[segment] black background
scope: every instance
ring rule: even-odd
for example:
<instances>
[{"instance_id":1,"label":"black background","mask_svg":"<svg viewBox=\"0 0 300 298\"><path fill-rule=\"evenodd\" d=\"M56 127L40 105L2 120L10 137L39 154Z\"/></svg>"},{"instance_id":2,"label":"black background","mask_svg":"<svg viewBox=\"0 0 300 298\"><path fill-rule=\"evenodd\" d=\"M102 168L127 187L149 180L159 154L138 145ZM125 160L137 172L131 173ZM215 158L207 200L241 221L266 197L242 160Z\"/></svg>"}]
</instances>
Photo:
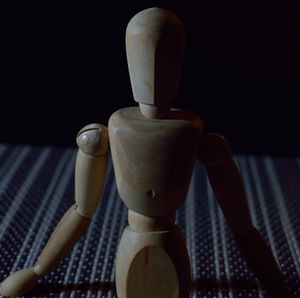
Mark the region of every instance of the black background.
<instances>
[{"instance_id":1,"label":"black background","mask_svg":"<svg viewBox=\"0 0 300 298\"><path fill-rule=\"evenodd\" d=\"M206 131L220 132L230 140L235 153L283 154L288 155L300 154L299 135L299 68L299 8L289 2L240 1L236 2L217 1L163 1L122 1L73 2L19 1L1 7L3 24L1 31L1 111L0 142L26 143L74 146L76 133L84 125L94 122L106 124L110 115L117 109L136 104L132 98L126 61L124 39L127 24L131 17L141 10L153 6L168 8L184 22L187 42L182 80L175 106L192 110L200 115L204 121Z\"/></svg>"}]
</instances>

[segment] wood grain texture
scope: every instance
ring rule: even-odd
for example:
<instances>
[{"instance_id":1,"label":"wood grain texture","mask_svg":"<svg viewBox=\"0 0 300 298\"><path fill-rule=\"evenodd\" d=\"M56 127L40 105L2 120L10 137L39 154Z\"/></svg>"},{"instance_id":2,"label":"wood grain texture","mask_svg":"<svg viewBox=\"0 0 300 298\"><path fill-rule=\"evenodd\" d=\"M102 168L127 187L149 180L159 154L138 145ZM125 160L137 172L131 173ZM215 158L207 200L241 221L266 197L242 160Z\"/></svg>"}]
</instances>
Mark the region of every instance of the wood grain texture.
<instances>
[{"instance_id":1,"label":"wood grain texture","mask_svg":"<svg viewBox=\"0 0 300 298\"><path fill-rule=\"evenodd\" d=\"M86 217L92 217L92 216L96 210L102 191L106 176L108 157L108 150L109 146L108 137L108 129L104 125L98 124L90 124L80 130L77 136L77 141L79 148L76 161L75 172L75 200L77 204L77 208L76 209L79 214Z\"/></svg>"},{"instance_id":2,"label":"wood grain texture","mask_svg":"<svg viewBox=\"0 0 300 298\"><path fill-rule=\"evenodd\" d=\"M79 150L78 152L75 171L75 200L77 204L77 212L83 216L91 217L96 210L102 191L106 176L108 158L107 154L96 158L92 156L90 156Z\"/></svg>"},{"instance_id":3,"label":"wood grain texture","mask_svg":"<svg viewBox=\"0 0 300 298\"><path fill-rule=\"evenodd\" d=\"M171 215L164 216L160 216L154 217L146 216L129 209L128 212L128 221L131 228L136 231L141 232L168 230L173 227L176 219L176 214L175 212L170 214Z\"/></svg>"},{"instance_id":4,"label":"wood grain texture","mask_svg":"<svg viewBox=\"0 0 300 298\"><path fill-rule=\"evenodd\" d=\"M116 280L118 297L123 298L128 297L132 298L145 297L176 297L184 298L189 297L191 282L191 276L189 259L184 240L177 226L167 231L143 232L138 232L133 230L128 226L124 232L120 244L117 257Z\"/></svg>"},{"instance_id":5,"label":"wood grain texture","mask_svg":"<svg viewBox=\"0 0 300 298\"><path fill-rule=\"evenodd\" d=\"M37 261L35 265L36 272L41 276L48 273L52 270L55 269L58 264L66 255L73 247L85 232L89 225L91 220L90 218L83 217L78 214L75 209L75 206L72 206L66 213L60 221L54 231L43 250Z\"/></svg>"},{"instance_id":6,"label":"wood grain texture","mask_svg":"<svg viewBox=\"0 0 300 298\"><path fill-rule=\"evenodd\" d=\"M171 12L160 8L150 8L140 12L131 19L127 27L126 34L126 48L127 58L132 88L135 101L146 104L168 106L175 100L177 92L183 61L185 42L185 36L183 26L178 17Z\"/></svg>"},{"instance_id":7,"label":"wood grain texture","mask_svg":"<svg viewBox=\"0 0 300 298\"><path fill-rule=\"evenodd\" d=\"M180 110L172 110L168 119L146 119L140 112L138 107L132 107L119 110L112 115L109 121L109 136L118 190L121 197L128 208L140 213L151 216L158 216L167 215L175 211L184 201L186 197L195 160L199 147L202 131L202 121L198 116L191 112Z\"/></svg>"}]
</instances>

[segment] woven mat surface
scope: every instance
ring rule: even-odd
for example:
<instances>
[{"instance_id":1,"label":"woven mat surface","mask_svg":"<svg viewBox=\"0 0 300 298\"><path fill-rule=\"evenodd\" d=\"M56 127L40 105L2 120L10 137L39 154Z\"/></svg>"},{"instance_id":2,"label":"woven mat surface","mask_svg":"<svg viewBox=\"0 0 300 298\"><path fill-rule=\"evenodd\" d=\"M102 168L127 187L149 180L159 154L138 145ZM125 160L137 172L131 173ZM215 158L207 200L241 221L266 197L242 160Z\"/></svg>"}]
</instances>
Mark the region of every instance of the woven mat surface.
<instances>
[{"instance_id":1,"label":"woven mat surface","mask_svg":"<svg viewBox=\"0 0 300 298\"><path fill-rule=\"evenodd\" d=\"M17 146L2 144L0 148L0 281L12 272L33 265L59 220L74 201L74 168L77 149L72 148L38 147L21 145ZM191 262L193 284L192 297L269 297L261 288L243 260L234 242L233 237L217 204L210 186L203 166L197 161L186 202L178 211L176 220L186 240ZM233 156L241 172L247 194L252 218L256 227L260 229L270 245L282 269L287 282L296 296L300 298L300 281L300 158L240 155ZM42 278L35 290L27 297L116 297L115 286L115 261L118 244L124 228L127 224L127 209L118 196L112 165L110 160L105 187L96 213L86 234L76 245L69 255L63 260L55 271Z\"/></svg>"}]
</instances>

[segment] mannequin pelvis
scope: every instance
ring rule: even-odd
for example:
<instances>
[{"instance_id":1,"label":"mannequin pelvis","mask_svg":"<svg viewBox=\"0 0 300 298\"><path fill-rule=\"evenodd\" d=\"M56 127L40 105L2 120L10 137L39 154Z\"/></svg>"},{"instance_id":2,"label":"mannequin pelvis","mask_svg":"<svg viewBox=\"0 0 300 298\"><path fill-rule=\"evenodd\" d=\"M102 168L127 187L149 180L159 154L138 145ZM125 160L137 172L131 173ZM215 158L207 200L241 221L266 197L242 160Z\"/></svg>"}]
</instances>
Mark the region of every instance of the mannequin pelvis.
<instances>
[{"instance_id":1,"label":"mannequin pelvis","mask_svg":"<svg viewBox=\"0 0 300 298\"><path fill-rule=\"evenodd\" d=\"M161 231L136 231L130 226L126 227L120 242L117 259L116 276L117 293L119 298L131 297L134 298L142 297L149 298L157 298L161 297L170 298L188 298L191 285L191 275L189 258L184 240L178 227L174 224L173 228Z\"/></svg>"}]
</instances>

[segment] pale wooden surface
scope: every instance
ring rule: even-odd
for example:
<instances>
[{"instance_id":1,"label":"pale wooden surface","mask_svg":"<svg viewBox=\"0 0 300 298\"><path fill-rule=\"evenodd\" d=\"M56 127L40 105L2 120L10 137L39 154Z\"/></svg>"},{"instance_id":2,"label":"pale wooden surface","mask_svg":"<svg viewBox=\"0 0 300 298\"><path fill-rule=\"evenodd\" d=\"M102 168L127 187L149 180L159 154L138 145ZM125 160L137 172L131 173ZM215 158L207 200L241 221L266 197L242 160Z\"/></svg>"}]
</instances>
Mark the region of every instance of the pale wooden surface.
<instances>
[{"instance_id":1,"label":"pale wooden surface","mask_svg":"<svg viewBox=\"0 0 300 298\"><path fill-rule=\"evenodd\" d=\"M189 297L191 282L190 264L185 242L179 229L176 225L174 228L165 231L143 232L138 232L133 230L129 227L126 228L121 239L117 257L116 278L116 284L118 297L176 297Z\"/></svg>"},{"instance_id":2,"label":"pale wooden surface","mask_svg":"<svg viewBox=\"0 0 300 298\"><path fill-rule=\"evenodd\" d=\"M137 212L151 216L158 216L167 215L173 212L184 202L201 138L202 128L202 121L198 116L191 112L180 110L175 110L171 111L168 119L146 119L140 112L138 107L120 109L112 115L109 122L109 137L117 184L119 193L122 199L129 208Z\"/></svg>"},{"instance_id":3,"label":"pale wooden surface","mask_svg":"<svg viewBox=\"0 0 300 298\"><path fill-rule=\"evenodd\" d=\"M185 37L183 25L176 15L167 10L156 8L150 8L140 12L133 17L128 24L126 32L126 48L127 58L134 100L144 104L170 107L172 102L175 100L181 74L185 44Z\"/></svg>"},{"instance_id":4,"label":"pale wooden surface","mask_svg":"<svg viewBox=\"0 0 300 298\"><path fill-rule=\"evenodd\" d=\"M106 176L109 145L108 136L108 129L103 125L94 123L84 127L78 132L76 140L79 147L76 161L75 172L75 194L76 210L81 216L88 217L92 217L95 212L99 202Z\"/></svg>"},{"instance_id":5,"label":"pale wooden surface","mask_svg":"<svg viewBox=\"0 0 300 298\"><path fill-rule=\"evenodd\" d=\"M126 49L129 70L134 99L139 103L139 108L134 107L122 109L114 113L109 120L109 135L118 191L125 205L134 212L129 211L129 225L125 230L121 239L116 265L116 281L117 293L120 298L135 297L172 297L185 298L189 296L191 284L191 273L186 245L178 227L174 225L176 211L183 203L186 197L202 134L202 121L196 114L181 110L172 110L171 105L176 97L185 48L183 24L172 12L157 8L151 8L140 12L131 19L126 29Z\"/></svg>"}]
</instances>

